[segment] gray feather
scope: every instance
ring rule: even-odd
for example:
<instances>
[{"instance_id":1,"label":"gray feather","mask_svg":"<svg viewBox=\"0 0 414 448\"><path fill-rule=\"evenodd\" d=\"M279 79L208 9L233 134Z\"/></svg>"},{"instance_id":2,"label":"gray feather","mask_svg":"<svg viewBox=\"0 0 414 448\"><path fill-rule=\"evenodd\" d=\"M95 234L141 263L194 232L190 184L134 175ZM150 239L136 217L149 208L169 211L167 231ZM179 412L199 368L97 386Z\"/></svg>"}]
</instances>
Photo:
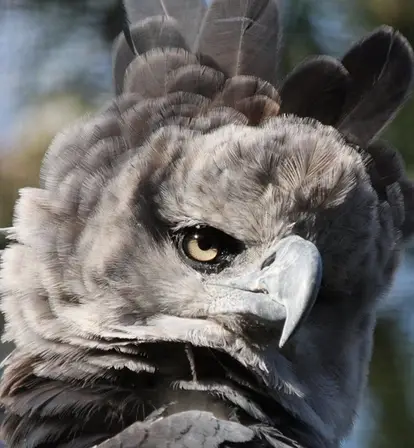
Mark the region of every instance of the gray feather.
<instances>
[{"instance_id":1,"label":"gray feather","mask_svg":"<svg viewBox=\"0 0 414 448\"><path fill-rule=\"evenodd\" d=\"M350 432L367 377L378 300L389 288L405 242L414 232L414 188L395 149L373 139L410 91L411 50L400 36L385 30L353 48L341 62L325 57L305 62L288 77L280 92L274 86L279 36L277 3L269 1L215 0L206 11L199 1L131 1L126 2L132 25L133 52L121 37L114 51L116 98L96 114L82 119L54 138L42 164L40 188L23 188L15 207L11 242L1 255L0 294L6 324L4 338L17 346L6 362L0 389L0 400L7 410L2 429L8 444L16 448L115 446L164 446L174 438L183 446L240 446L244 448L336 447ZM201 254L221 254L216 263L196 256ZM371 65L362 65L370 45L377 51L369 53ZM289 337L280 343L287 326ZM375 95L390 87L380 99Z\"/></svg>"},{"instance_id":2,"label":"gray feather","mask_svg":"<svg viewBox=\"0 0 414 448\"><path fill-rule=\"evenodd\" d=\"M176 414L169 417L159 419L152 423L140 422L134 424L113 438L96 446L95 448L187 448L219 448L229 442L233 446L245 446L245 442L251 441L255 435L252 430L236 423L218 419L211 413L195 411L189 411Z\"/></svg>"},{"instance_id":3,"label":"gray feather","mask_svg":"<svg viewBox=\"0 0 414 448\"><path fill-rule=\"evenodd\" d=\"M339 61L331 57L325 56L320 56L307 59L296 67L285 80L281 89L281 96L283 100L281 107L281 113L292 114L303 117L312 117L323 123L328 125L335 124L341 115L349 83L349 76L347 71Z\"/></svg>"},{"instance_id":4,"label":"gray feather","mask_svg":"<svg viewBox=\"0 0 414 448\"><path fill-rule=\"evenodd\" d=\"M168 78L172 72L197 62L195 56L181 49L158 49L147 53L143 56L136 57L129 67L125 75L125 82L124 91L128 93L138 93L144 98L155 98L164 96L166 93Z\"/></svg>"},{"instance_id":5,"label":"gray feather","mask_svg":"<svg viewBox=\"0 0 414 448\"><path fill-rule=\"evenodd\" d=\"M177 28L177 23L173 18L162 16L156 16L134 24L130 30L130 34L136 54L140 55L156 48L176 48L189 49L183 37ZM116 94L120 94L123 90L125 72L135 56L128 44L125 37L122 33L115 42L113 50L113 72Z\"/></svg>"},{"instance_id":6,"label":"gray feather","mask_svg":"<svg viewBox=\"0 0 414 448\"><path fill-rule=\"evenodd\" d=\"M157 16L164 15L176 19L179 25L179 29L183 34L188 44L192 45L196 39L196 36L200 28L200 24L203 20L206 9L205 0L199 0L127 0L124 1L128 17L131 23L135 23L152 16Z\"/></svg>"},{"instance_id":7,"label":"gray feather","mask_svg":"<svg viewBox=\"0 0 414 448\"><path fill-rule=\"evenodd\" d=\"M278 59L278 51L280 34L279 25L279 8L276 0L229 0L225 1L219 0L213 0L204 19L194 51L198 52L212 59L228 76L245 75L253 75L271 82L276 82L276 71Z\"/></svg>"},{"instance_id":8,"label":"gray feather","mask_svg":"<svg viewBox=\"0 0 414 448\"><path fill-rule=\"evenodd\" d=\"M409 43L400 33L389 27L383 26L376 30L370 35L355 44L344 57L342 61L344 66L350 74L352 82L342 117L338 124L338 128L344 133L358 140L362 145L366 145L377 136L390 120L392 120L408 96L411 91L414 77L414 53Z\"/></svg>"},{"instance_id":9,"label":"gray feather","mask_svg":"<svg viewBox=\"0 0 414 448\"><path fill-rule=\"evenodd\" d=\"M5 236L10 235L13 231L13 227L10 227L6 228L0 228L0 234L7 235Z\"/></svg>"}]
</instances>

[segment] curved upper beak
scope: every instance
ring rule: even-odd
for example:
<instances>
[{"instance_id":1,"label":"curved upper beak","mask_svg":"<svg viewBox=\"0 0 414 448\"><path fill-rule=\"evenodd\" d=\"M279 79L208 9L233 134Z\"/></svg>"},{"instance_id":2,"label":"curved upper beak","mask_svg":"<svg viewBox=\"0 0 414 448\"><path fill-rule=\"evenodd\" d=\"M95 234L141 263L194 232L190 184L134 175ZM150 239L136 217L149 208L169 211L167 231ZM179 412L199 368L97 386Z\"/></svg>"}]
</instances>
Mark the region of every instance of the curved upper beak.
<instances>
[{"instance_id":1,"label":"curved upper beak","mask_svg":"<svg viewBox=\"0 0 414 448\"><path fill-rule=\"evenodd\" d=\"M223 284L215 286L225 287L226 293L220 295L209 307L209 311L214 314L227 315L232 314L281 324L283 328L279 341L279 346L283 347L292 336L309 313L314 304L320 288L322 277L322 259L317 247L312 243L296 235L287 237L279 241L272 249L261 269L246 276L231 279Z\"/></svg>"}]
</instances>

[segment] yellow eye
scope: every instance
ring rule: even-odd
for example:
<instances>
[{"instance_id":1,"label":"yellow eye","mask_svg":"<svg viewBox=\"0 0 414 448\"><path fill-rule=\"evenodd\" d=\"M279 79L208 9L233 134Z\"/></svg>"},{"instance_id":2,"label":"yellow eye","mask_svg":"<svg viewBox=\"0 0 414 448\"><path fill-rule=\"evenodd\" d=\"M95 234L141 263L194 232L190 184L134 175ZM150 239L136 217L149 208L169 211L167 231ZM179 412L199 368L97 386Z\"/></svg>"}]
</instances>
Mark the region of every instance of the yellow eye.
<instances>
[{"instance_id":1,"label":"yellow eye","mask_svg":"<svg viewBox=\"0 0 414 448\"><path fill-rule=\"evenodd\" d=\"M245 247L243 243L219 230L209 226L198 225L186 228L174 238L177 248L190 267L203 273L217 273L230 265L238 254L242 252Z\"/></svg>"},{"instance_id":2,"label":"yellow eye","mask_svg":"<svg viewBox=\"0 0 414 448\"><path fill-rule=\"evenodd\" d=\"M208 263L214 261L218 256L220 252L218 246L208 235L204 235L201 233L197 233L189 235L185 239L183 248L186 254L195 261Z\"/></svg>"}]
</instances>

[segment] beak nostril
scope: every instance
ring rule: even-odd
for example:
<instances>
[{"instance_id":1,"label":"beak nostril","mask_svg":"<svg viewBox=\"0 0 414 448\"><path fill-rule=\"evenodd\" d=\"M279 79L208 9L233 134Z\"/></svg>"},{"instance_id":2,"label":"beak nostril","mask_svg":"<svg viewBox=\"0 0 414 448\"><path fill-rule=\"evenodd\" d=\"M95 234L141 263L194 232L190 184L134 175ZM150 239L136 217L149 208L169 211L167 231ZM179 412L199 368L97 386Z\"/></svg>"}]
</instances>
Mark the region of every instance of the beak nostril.
<instances>
[{"instance_id":1,"label":"beak nostril","mask_svg":"<svg viewBox=\"0 0 414 448\"><path fill-rule=\"evenodd\" d=\"M242 331L249 332L250 324L254 321L254 327L261 327L271 322L272 331L281 331L279 342L279 348L284 347L307 318L313 307L320 289L322 274L322 258L317 247L313 243L298 236L292 236L286 237L269 249L267 256L262 258L262 268L259 272L259 266L254 265L240 277L226 279L223 284L208 281L207 288L214 287L211 293L217 293L216 287L220 288L218 298L213 300L207 307L208 316L221 316L229 322L238 322Z\"/></svg>"},{"instance_id":2,"label":"beak nostril","mask_svg":"<svg viewBox=\"0 0 414 448\"><path fill-rule=\"evenodd\" d=\"M276 253L273 253L273 254L266 258L264 262L263 262L261 266L261 270L262 270L269 266L274 262L276 257Z\"/></svg>"},{"instance_id":3,"label":"beak nostril","mask_svg":"<svg viewBox=\"0 0 414 448\"><path fill-rule=\"evenodd\" d=\"M253 293L264 294L268 295L269 293L269 292L266 287L261 284L260 284L255 287L251 288L250 288L247 290Z\"/></svg>"},{"instance_id":4,"label":"beak nostril","mask_svg":"<svg viewBox=\"0 0 414 448\"><path fill-rule=\"evenodd\" d=\"M269 293L268 289L263 279L260 279L253 291L253 292L257 293L266 294L268 295Z\"/></svg>"},{"instance_id":5,"label":"beak nostril","mask_svg":"<svg viewBox=\"0 0 414 448\"><path fill-rule=\"evenodd\" d=\"M257 293L268 294L270 293L264 288L258 288L253 291L253 292Z\"/></svg>"}]
</instances>

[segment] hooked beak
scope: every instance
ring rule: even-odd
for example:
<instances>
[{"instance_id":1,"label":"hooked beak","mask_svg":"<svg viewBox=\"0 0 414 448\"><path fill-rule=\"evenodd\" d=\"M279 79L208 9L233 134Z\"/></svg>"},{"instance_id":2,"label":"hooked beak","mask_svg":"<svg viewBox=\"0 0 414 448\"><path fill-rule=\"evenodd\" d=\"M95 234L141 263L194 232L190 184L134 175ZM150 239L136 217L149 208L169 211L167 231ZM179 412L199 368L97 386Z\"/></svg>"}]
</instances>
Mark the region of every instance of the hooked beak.
<instances>
[{"instance_id":1,"label":"hooked beak","mask_svg":"<svg viewBox=\"0 0 414 448\"><path fill-rule=\"evenodd\" d=\"M320 288L322 277L322 261L320 253L313 243L295 235L287 237L279 241L271 250L271 254L266 260L261 269L246 276L235 278L216 286L221 286L221 293L215 295L216 299L209 306L209 314L224 316L240 316L248 320L265 321L269 324L277 324L283 327L279 341L279 347L282 348L293 335L313 307Z\"/></svg>"}]
</instances>

